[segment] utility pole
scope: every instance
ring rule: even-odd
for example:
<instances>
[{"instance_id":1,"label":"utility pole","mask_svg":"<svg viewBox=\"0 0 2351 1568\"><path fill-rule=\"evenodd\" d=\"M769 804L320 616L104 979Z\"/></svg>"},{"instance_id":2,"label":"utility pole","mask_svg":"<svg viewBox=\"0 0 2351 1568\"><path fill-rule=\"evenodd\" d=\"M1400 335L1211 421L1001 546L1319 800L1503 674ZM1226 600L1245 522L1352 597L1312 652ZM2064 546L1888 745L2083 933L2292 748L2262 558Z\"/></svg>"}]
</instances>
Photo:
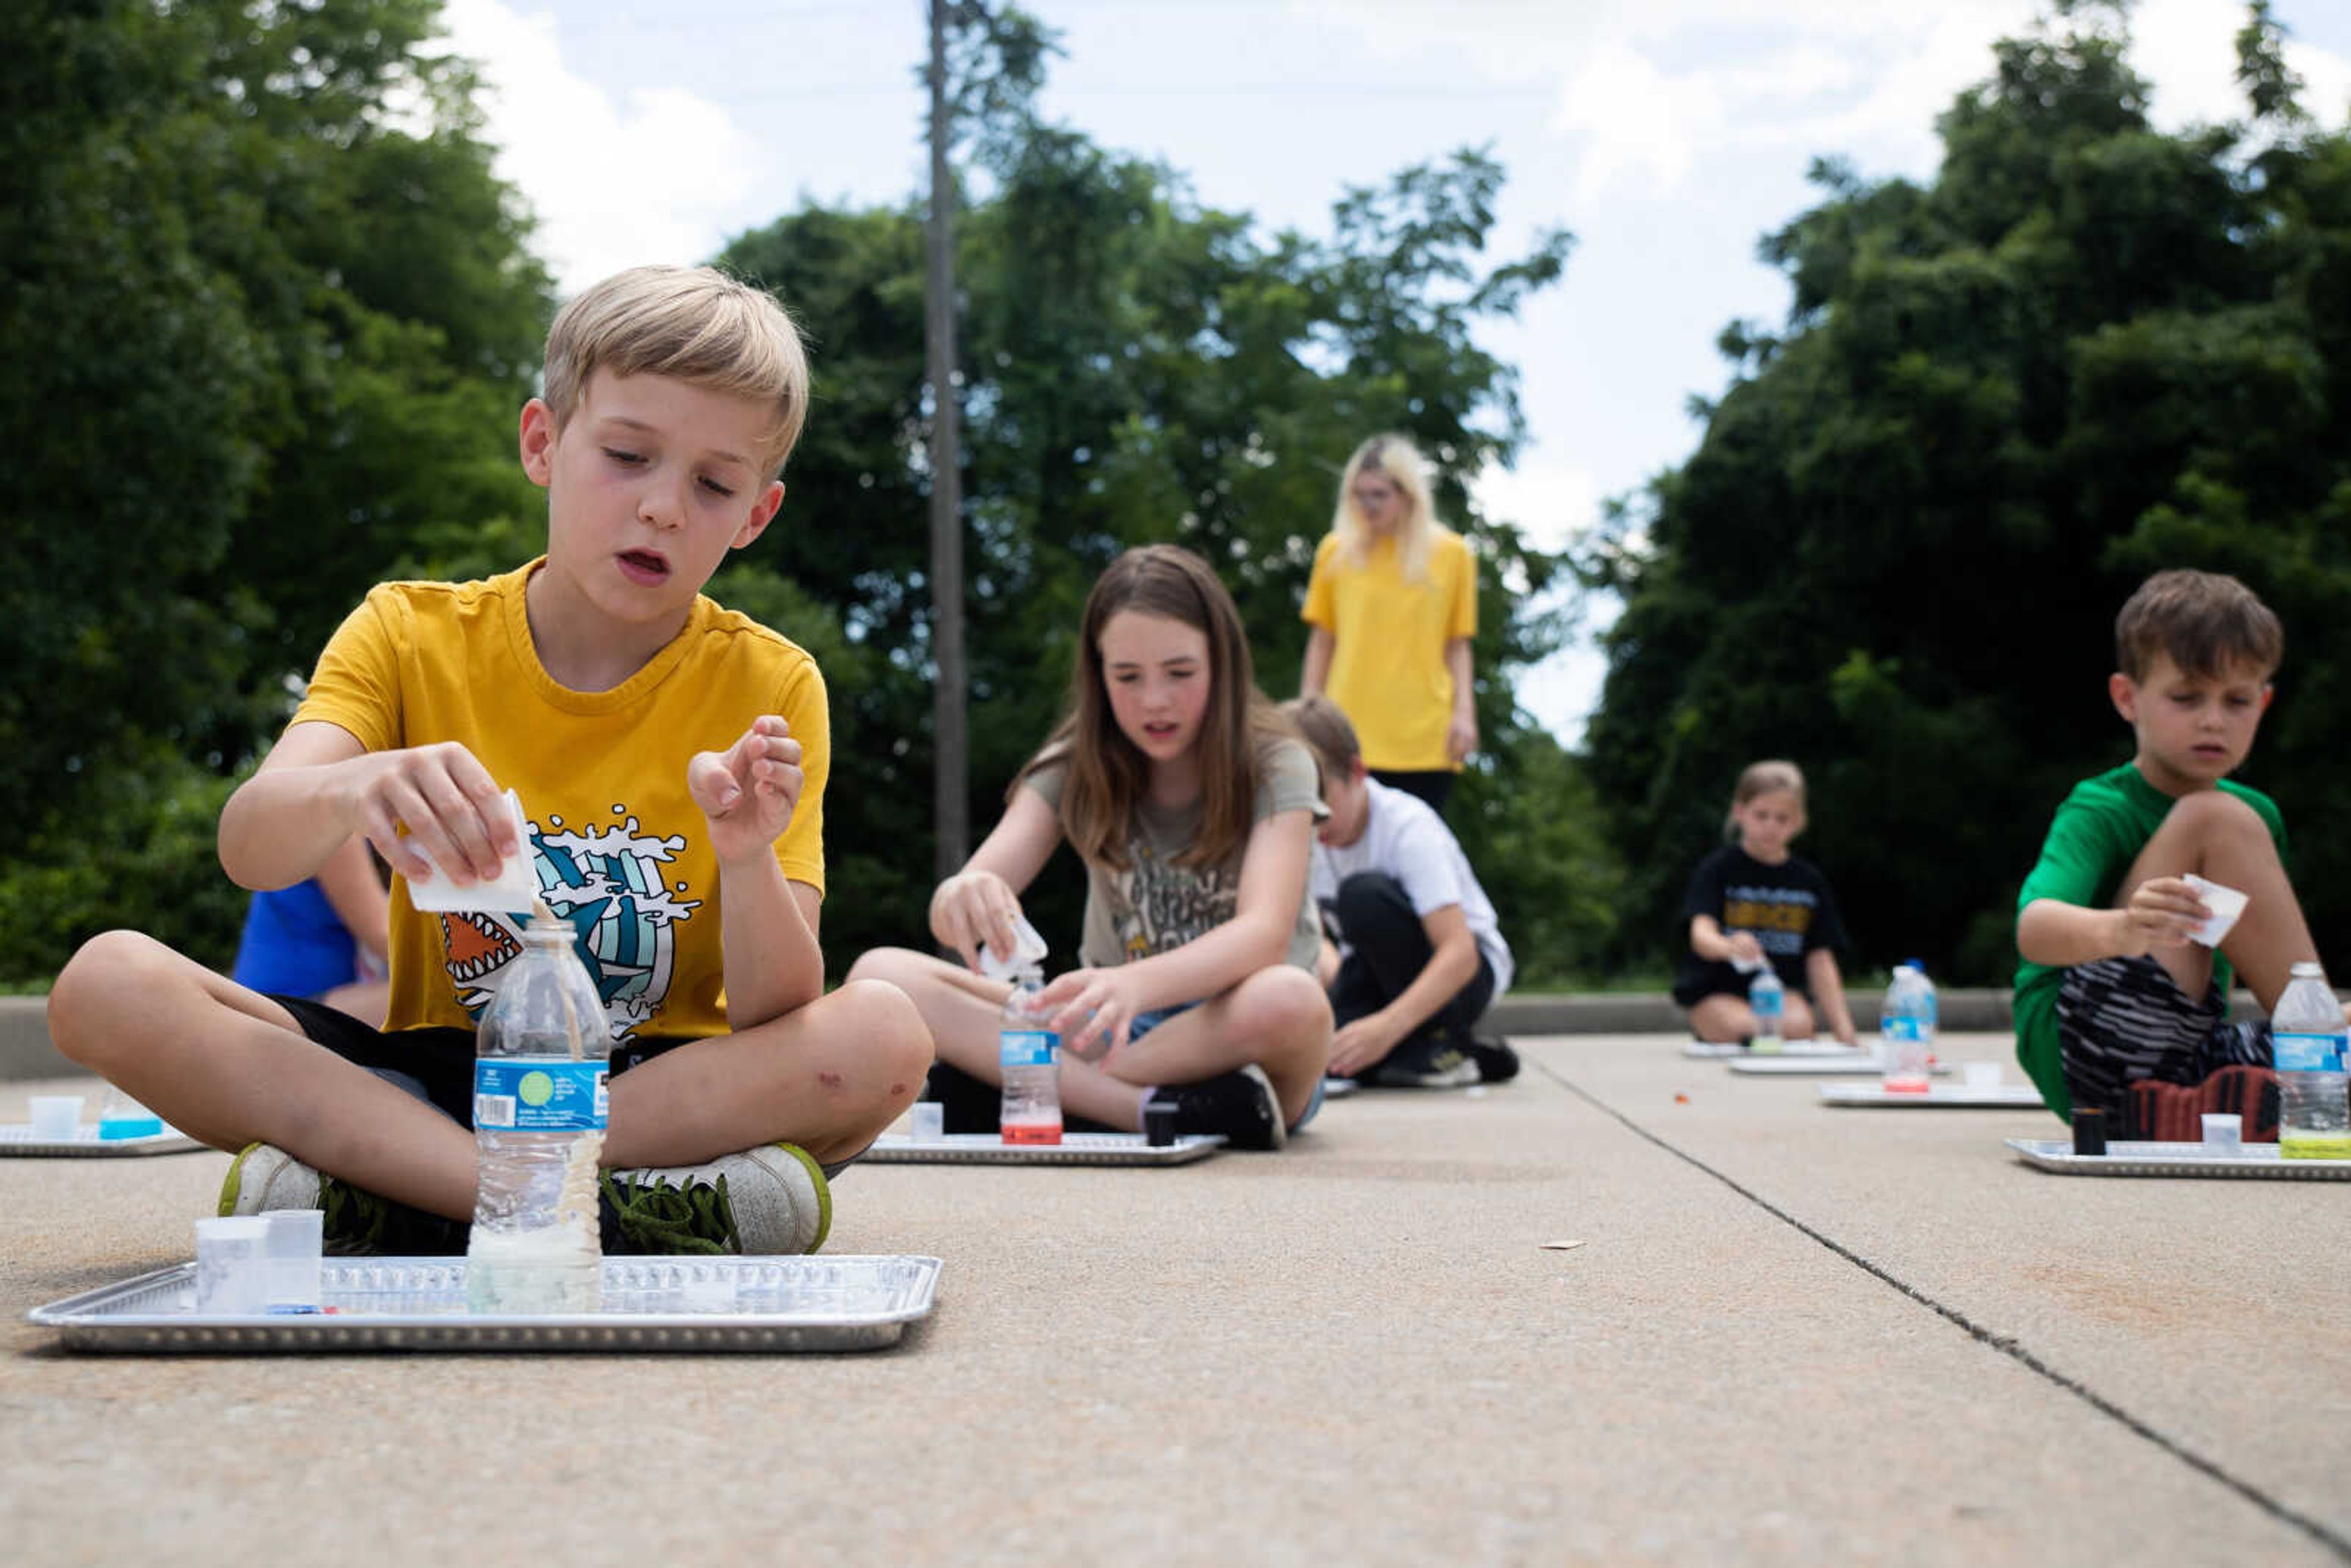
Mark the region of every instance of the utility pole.
<instances>
[{"instance_id":1,"label":"utility pole","mask_svg":"<svg viewBox=\"0 0 2351 1568\"><path fill-rule=\"evenodd\" d=\"M960 869L968 853L967 690L964 651L963 577L959 483L959 402L956 383L952 226L954 190L949 162L952 131L946 62L946 10L953 0L929 0L930 190L926 277L926 363L933 404L930 452L930 579L933 611L935 868L940 880Z\"/></svg>"}]
</instances>

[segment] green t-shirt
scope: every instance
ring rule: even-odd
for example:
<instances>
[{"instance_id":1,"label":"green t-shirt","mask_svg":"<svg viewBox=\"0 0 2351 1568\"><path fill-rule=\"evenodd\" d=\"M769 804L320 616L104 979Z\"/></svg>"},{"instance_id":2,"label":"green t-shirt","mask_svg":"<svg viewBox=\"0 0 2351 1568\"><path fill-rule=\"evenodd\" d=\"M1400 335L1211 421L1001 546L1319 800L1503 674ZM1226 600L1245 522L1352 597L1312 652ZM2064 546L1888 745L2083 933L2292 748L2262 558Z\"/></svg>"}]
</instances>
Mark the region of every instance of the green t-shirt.
<instances>
[{"instance_id":1,"label":"green t-shirt","mask_svg":"<svg viewBox=\"0 0 2351 1568\"><path fill-rule=\"evenodd\" d=\"M2048 898L2085 908L2112 907L2121 881L2176 801L2151 783L2130 762L2077 784L2055 812L2037 863L2018 894L2018 914L2035 900ZM2064 967L2020 961L2015 978L2012 1013L2020 1062L2059 1117L2069 1119L2071 1108L2063 1071L2055 1008ZM2249 804L2268 826L2283 860L2286 836L2278 809L2265 794L2224 779L2218 787ZM2230 964L2215 952L2212 979L2225 996L2234 977Z\"/></svg>"}]
</instances>

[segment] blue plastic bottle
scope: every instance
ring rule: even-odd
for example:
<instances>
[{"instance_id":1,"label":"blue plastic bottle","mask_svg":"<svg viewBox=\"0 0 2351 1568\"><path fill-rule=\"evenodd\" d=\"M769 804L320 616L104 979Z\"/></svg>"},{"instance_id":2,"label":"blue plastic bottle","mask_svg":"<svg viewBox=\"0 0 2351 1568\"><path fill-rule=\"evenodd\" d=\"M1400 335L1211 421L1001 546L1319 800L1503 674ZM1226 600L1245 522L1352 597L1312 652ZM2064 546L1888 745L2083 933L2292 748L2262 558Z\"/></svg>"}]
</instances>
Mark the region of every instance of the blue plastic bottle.
<instances>
[{"instance_id":1,"label":"blue plastic bottle","mask_svg":"<svg viewBox=\"0 0 2351 1568\"><path fill-rule=\"evenodd\" d=\"M1768 962L1750 981L1749 998L1756 1027L1749 1045L1751 1051L1769 1054L1781 1052L1783 1044L1784 986Z\"/></svg>"}]
</instances>

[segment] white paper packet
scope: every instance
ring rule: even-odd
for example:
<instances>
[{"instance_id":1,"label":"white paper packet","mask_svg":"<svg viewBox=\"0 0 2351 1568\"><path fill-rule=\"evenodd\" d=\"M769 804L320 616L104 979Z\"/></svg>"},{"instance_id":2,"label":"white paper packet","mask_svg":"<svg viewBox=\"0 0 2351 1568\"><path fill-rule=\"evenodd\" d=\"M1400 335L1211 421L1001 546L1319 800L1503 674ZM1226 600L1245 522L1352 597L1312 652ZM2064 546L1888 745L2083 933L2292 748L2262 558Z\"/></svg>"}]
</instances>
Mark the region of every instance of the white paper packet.
<instances>
[{"instance_id":1,"label":"white paper packet","mask_svg":"<svg viewBox=\"0 0 2351 1568\"><path fill-rule=\"evenodd\" d=\"M980 971L992 979L1009 980L1024 968L1041 962L1049 953L1046 942L1024 915L1016 920L1016 945L1009 958L998 958L991 949L983 943L979 956Z\"/></svg>"},{"instance_id":2,"label":"white paper packet","mask_svg":"<svg viewBox=\"0 0 2351 1568\"><path fill-rule=\"evenodd\" d=\"M516 830L517 852L506 859L496 879L461 885L440 872L408 881L413 907L424 912L473 912L527 914L540 895L533 868L528 828L517 791L509 789L503 795Z\"/></svg>"}]
</instances>

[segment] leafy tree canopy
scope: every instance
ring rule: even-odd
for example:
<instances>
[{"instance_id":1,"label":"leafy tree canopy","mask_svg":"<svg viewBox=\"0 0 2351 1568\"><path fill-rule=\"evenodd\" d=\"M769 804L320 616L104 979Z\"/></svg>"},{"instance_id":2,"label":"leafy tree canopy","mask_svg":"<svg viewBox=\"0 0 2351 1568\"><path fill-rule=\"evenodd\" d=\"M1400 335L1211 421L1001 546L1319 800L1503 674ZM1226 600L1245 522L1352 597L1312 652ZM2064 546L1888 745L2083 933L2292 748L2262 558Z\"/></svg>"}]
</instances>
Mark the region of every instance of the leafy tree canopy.
<instances>
[{"instance_id":1,"label":"leafy tree canopy","mask_svg":"<svg viewBox=\"0 0 2351 1568\"><path fill-rule=\"evenodd\" d=\"M2350 846L2335 828L2351 809L2342 706L2351 554L2351 141L2303 115L2266 4L2253 5L2237 46L2248 119L2167 135L2151 128L2120 7L2080 3L1995 48L1993 75L1961 94L1938 122L1945 157L1933 183L1867 182L1834 161L1814 166L1825 199L1761 244L1793 291L1783 330L1736 323L1722 340L1737 369L1691 459L1622 506L1580 565L1588 581L1623 595L1601 706L1589 729L1590 768L1630 868L1623 956L1676 950L1681 879L1714 841L1738 768L1758 757L1792 756L1810 773L1812 831L1800 847L1823 862L1838 888L1865 967L1917 955L1972 983L2001 980L2012 964L2013 899L2055 805L2074 780L2128 758L2131 739L2105 697L2116 610L2149 570L2188 565L2241 575L2284 618L2290 641L2278 700L2246 772L2298 825L2295 874L2325 951L2351 941Z\"/></svg>"}]
</instances>

